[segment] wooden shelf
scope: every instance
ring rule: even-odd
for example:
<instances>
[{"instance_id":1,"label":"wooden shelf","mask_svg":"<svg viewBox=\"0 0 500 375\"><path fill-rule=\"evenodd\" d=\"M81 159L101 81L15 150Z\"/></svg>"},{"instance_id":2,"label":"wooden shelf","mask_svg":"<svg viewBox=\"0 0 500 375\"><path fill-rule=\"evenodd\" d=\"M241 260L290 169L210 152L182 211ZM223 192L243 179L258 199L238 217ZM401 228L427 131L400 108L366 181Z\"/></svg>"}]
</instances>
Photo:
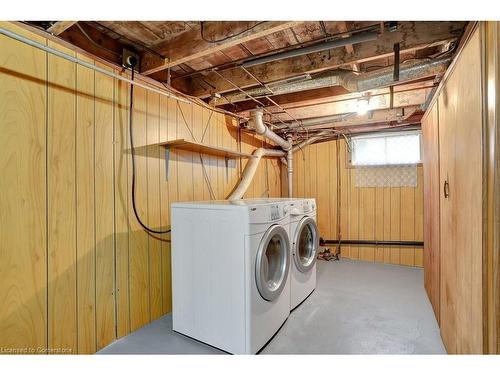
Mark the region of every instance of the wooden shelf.
<instances>
[{"instance_id":1,"label":"wooden shelf","mask_svg":"<svg viewBox=\"0 0 500 375\"><path fill-rule=\"evenodd\" d=\"M160 145L166 148L171 149L177 148L178 149L200 153L204 154L217 156L224 157L229 159L240 158L252 158L256 157L250 154L236 151L224 148L212 146L189 140L181 139L176 139L168 142L160 143Z\"/></svg>"}]
</instances>

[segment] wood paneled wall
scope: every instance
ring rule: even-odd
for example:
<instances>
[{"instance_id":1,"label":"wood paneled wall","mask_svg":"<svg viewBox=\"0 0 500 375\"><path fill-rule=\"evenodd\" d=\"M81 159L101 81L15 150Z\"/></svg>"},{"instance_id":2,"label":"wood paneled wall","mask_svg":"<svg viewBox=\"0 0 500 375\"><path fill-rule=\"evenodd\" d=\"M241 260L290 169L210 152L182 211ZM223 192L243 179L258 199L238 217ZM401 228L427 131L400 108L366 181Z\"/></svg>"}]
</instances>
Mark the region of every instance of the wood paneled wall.
<instances>
[{"instance_id":1,"label":"wood paneled wall","mask_svg":"<svg viewBox=\"0 0 500 375\"><path fill-rule=\"evenodd\" d=\"M418 175L418 187L386 187L360 188L355 186L354 168L347 168L347 152L344 140L339 140L314 144L294 154L294 170L293 197L315 197L318 206L317 219L321 237L328 239L338 239L337 232L338 215L337 205L340 198L340 230L344 239L423 241L423 173L421 165L417 167ZM379 262L421 267L423 263L423 248L403 247L361 246L341 246L341 253L343 257L375 262ZM286 189L286 173L282 173L283 178L282 187ZM337 182L340 178L340 196L338 193Z\"/></svg>"},{"instance_id":2,"label":"wood paneled wall","mask_svg":"<svg viewBox=\"0 0 500 375\"><path fill-rule=\"evenodd\" d=\"M483 300L485 315L485 319L488 328L485 332L485 353L500 354L500 151L500 68L500 22L485 22L483 35L485 64L483 72L485 82L484 87L486 103L485 140L483 144L485 148L484 176L485 180L485 198L482 204L486 206L485 211L486 222L484 226L485 230L483 260L486 264L483 288L486 290Z\"/></svg>"},{"instance_id":3,"label":"wood paneled wall","mask_svg":"<svg viewBox=\"0 0 500 375\"><path fill-rule=\"evenodd\" d=\"M131 161L128 126L130 85L0 35L0 167L2 172L0 187L0 346L16 352L93 353L112 341L171 311L170 265L170 244L167 236L154 237L142 230L132 211L131 192ZM156 143L178 138L192 138L213 145L250 152L263 142L252 135L239 133L234 120L197 105L181 103L141 88L135 88L134 138L137 149L137 208L143 221L153 228L169 228L169 203L176 201L222 199L227 196L237 182L246 160L229 160L183 151L172 151L167 179L163 151ZM246 197L281 196L279 160L265 158ZM107 69L112 68L9 23L1 22L1 26Z\"/></svg>"},{"instance_id":4,"label":"wood paneled wall","mask_svg":"<svg viewBox=\"0 0 500 375\"><path fill-rule=\"evenodd\" d=\"M436 102L428 111L428 114L422 122L422 131L424 187L424 284L436 317L439 323L440 315L440 202L441 188L439 178L439 119L438 106Z\"/></svg>"},{"instance_id":5,"label":"wood paneled wall","mask_svg":"<svg viewBox=\"0 0 500 375\"><path fill-rule=\"evenodd\" d=\"M471 36L458 58L424 121L425 126L438 126L438 148L439 152L437 176L439 183L433 185L434 192L439 198L439 211L433 210L439 215L439 231L427 232L426 237L433 236L429 243L436 246L439 240L439 275L433 275L439 282L439 317L441 334L448 353L469 354L481 354L483 350L483 262L483 111L481 54L482 44L480 31L478 27ZM432 273L436 268L426 260L426 273ZM435 195L426 195L426 202L435 201ZM444 194L445 183L449 186L449 195ZM436 297L431 297L434 303ZM426 142L432 141L426 138Z\"/></svg>"}]
</instances>

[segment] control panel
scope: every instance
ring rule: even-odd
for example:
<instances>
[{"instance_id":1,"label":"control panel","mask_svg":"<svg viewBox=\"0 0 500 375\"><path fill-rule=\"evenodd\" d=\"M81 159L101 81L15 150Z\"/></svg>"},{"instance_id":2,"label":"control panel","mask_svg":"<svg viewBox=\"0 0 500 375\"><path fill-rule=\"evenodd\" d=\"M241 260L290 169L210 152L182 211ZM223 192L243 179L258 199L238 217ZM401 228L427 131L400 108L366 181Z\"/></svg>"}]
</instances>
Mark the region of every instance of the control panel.
<instances>
[{"instance_id":1,"label":"control panel","mask_svg":"<svg viewBox=\"0 0 500 375\"><path fill-rule=\"evenodd\" d=\"M312 212L312 211L316 210L316 206L315 201L314 199L305 199L305 200L298 202L294 203L292 208L290 212L292 216L293 215L300 215Z\"/></svg>"},{"instance_id":2,"label":"control panel","mask_svg":"<svg viewBox=\"0 0 500 375\"><path fill-rule=\"evenodd\" d=\"M280 217L279 207L278 205L274 205L270 207L271 216L271 220L278 220Z\"/></svg>"},{"instance_id":3,"label":"control panel","mask_svg":"<svg viewBox=\"0 0 500 375\"><path fill-rule=\"evenodd\" d=\"M270 208L270 219L271 221L280 220L288 213L288 205L284 204L284 205L275 204L277 205L271 205Z\"/></svg>"},{"instance_id":4,"label":"control panel","mask_svg":"<svg viewBox=\"0 0 500 375\"><path fill-rule=\"evenodd\" d=\"M281 220L289 213L290 209L290 205L287 203L276 203L278 204L262 205L257 205L250 208L250 219L252 223L257 223L272 222Z\"/></svg>"}]
</instances>

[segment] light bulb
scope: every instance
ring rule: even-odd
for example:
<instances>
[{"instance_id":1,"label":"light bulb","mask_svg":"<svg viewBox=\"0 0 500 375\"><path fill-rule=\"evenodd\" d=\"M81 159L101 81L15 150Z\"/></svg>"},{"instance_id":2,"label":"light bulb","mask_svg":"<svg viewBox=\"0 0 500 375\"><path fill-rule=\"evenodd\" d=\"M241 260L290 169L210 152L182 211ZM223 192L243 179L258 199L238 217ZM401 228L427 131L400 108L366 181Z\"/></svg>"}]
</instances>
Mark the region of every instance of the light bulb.
<instances>
[{"instance_id":1,"label":"light bulb","mask_svg":"<svg viewBox=\"0 0 500 375\"><path fill-rule=\"evenodd\" d=\"M358 115L363 115L367 113L369 109L369 99L367 98L361 98L359 99L358 99L356 107L357 107L357 111Z\"/></svg>"}]
</instances>

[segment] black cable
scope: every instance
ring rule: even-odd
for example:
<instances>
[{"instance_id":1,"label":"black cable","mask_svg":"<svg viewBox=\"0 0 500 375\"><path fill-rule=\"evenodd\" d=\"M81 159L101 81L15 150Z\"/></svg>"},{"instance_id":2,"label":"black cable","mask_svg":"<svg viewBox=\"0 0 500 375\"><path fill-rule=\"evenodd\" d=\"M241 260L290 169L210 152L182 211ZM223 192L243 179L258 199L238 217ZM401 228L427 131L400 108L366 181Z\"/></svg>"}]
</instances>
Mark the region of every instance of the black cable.
<instances>
[{"instance_id":1,"label":"black cable","mask_svg":"<svg viewBox=\"0 0 500 375\"><path fill-rule=\"evenodd\" d=\"M86 38L87 39L96 47L102 49L111 53L118 57L122 57L123 56L119 53L108 48L107 48L93 40L82 27L82 26L77 23L75 25Z\"/></svg>"},{"instance_id":2,"label":"black cable","mask_svg":"<svg viewBox=\"0 0 500 375\"><path fill-rule=\"evenodd\" d=\"M165 234L171 232L171 229L164 230L164 231L152 229L145 225L140 218L136 208L135 196L136 194L135 179L136 181L135 170L135 152L133 138L133 112L134 108L133 103L133 96L134 86L135 85L131 84L130 97L129 122L130 145L131 147L132 173L132 194L131 192L132 200L132 204L134 213L137 220L144 230L151 233L160 234ZM132 69L131 80L134 81L134 70L135 64L131 63Z\"/></svg>"},{"instance_id":3,"label":"black cable","mask_svg":"<svg viewBox=\"0 0 500 375\"><path fill-rule=\"evenodd\" d=\"M265 22L267 21L262 21L258 22L252 26L238 33L224 37L224 38L216 40L212 40L208 39L204 36L204 22L200 20L200 33L201 37L205 42L210 43L217 43L222 42L227 40L245 33L251 30L257 26Z\"/></svg>"}]
</instances>

